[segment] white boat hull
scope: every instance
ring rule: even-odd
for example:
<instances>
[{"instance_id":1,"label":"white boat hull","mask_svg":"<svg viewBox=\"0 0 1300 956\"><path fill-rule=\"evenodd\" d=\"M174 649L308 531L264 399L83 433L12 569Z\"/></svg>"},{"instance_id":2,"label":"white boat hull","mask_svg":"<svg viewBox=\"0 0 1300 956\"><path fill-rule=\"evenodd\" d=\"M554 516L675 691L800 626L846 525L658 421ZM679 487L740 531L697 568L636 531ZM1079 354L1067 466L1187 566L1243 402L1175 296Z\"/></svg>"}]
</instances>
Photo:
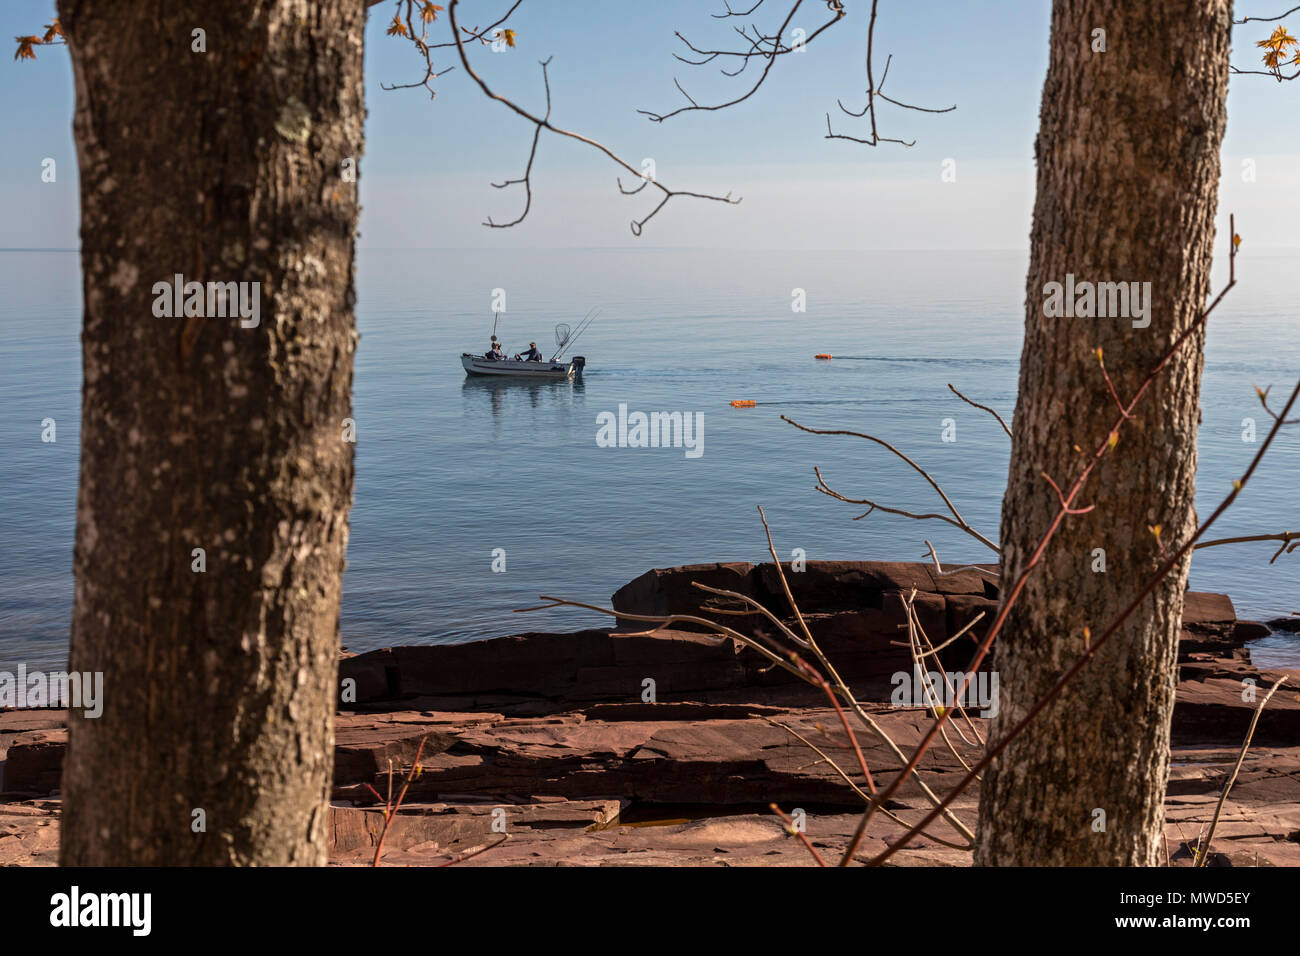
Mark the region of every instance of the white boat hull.
<instances>
[{"instance_id":1,"label":"white boat hull","mask_svg":"<svg viewBox=\"0 0 1300 956\"><path fill-rule=\"evenodd\" d=\"M574 376L577 363L573 361L545 361L537 362L508 360L493 360L467 353L462 353L461 360L466 373L470 375L493 376L534 379L564 380Z\"/></svg>"}]
</instances>

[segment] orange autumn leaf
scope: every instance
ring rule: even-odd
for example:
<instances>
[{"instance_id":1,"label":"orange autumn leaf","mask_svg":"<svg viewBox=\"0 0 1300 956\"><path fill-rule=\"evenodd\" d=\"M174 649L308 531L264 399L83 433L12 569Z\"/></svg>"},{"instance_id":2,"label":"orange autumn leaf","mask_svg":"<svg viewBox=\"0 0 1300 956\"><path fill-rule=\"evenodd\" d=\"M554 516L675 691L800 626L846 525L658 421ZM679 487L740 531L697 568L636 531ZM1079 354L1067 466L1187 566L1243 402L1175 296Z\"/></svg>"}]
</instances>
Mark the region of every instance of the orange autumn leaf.
<instances>
[{"instance_id":1,"label":"orange autumn leaf","mask_svg":"<svg viewBox=\"0 0 1300 956\"><path fill-rule=\"evenodd\" d=\"M46 25L46 31L41 42L48 44L52 42L55 36L61 37L64 35L57 17L51 23Z\"/></svg>"},{"instance_id":2,"label":"orange autumn leaf","mask_svg":"<svg viewBox=\"0 0 1300 956\"><path fill-rule=\"evenodd\" d=\"M1264 65L1273 70L1278 70L1290 47L1300 47L1300 40L1290 35L1284 26L1278 26L1268 38L1257 42L1256 46L1267 51L1262 58ZM1300 62L1300 49L1298 49L1292 62Z\"/></svg>"},{"instance_id":3,"label":"orange autumn leaf","mask_svg":"<svg viewBox=\"0 0 1300 956\"><path fill-rule=\"evenodd\" d=\"M444 8L426 0L421 11L421 17L426 22L434 22L436 19L437 12L442 11Z\"/></svg>"},{"instance_id":4,"label":"orange autumn leaf","mask_svg":"<svg viewBox=\"0 0 1300 956\"><path fill-rule=\"evenodd\" d=\"M501 32L502 37L510 48L515 48L515 40L516 34L514 30L510 29L506 29Z\"/></svg>"},{"instance_id":5,"label":"orange autumn leaf","mask_svg":"<svg viewBox=\"0 0 1300 956\"><path fill-rule=\"evenodd\" d=\"M387 35L392 35L407 36L407 28L395 13L392 23L386 31Z\"/></svg>"},{"instance_id":6,"label":"orange autumn leaf","mask_svg":"<svg viewBox=\"0 0 1300 956\"><path fill-rule=\"evenodd\" d=\"M19 36L14 38L18 44L18 47L14 57L15 60L24 59L36 59L33 46L42 42L40 38L36 36Z\"/></svg>"},{"instance_id":7,"label":"orange autumn leaf","mask_svg":"<svg viewBox=\"0 0 1300 956\"><path fill-rule=\"evenodd\" d=\"M1257 41L1257 46L1283 50L1288 46L1295 45L1300 42L1295 37L1291 37L1284 26L1278 26L1267 40Z\"/></svg>"}]
</instances>

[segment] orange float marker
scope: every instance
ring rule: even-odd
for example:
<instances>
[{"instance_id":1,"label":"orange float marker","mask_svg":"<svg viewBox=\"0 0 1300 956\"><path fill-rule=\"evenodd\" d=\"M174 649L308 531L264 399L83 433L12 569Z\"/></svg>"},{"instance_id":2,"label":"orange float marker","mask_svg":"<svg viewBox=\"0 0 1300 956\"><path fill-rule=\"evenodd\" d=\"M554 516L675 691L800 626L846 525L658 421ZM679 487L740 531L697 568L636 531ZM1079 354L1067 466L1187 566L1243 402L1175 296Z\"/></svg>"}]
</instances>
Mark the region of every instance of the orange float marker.
<instances>
[{"instance_id":1,"label":"orange float marker","mask_svg":"<svg viewBox=\"0 0 1300 956\"><path fill-rule=\"evenodd\" d=\"M819 353L815 355L815 359L822 360L831 360L833 355L825 353Z\"/></svg>"},{"instance_id":2,"label":"orange float marker","mask_svg":"<svg viewBox=\"0 0 1300 956\"><path fill-rule=\"evenodd\" d=\"M732 407L754 407L757 403L753 400L734 400L730 402Z\"/></svg>"}]
</instances>

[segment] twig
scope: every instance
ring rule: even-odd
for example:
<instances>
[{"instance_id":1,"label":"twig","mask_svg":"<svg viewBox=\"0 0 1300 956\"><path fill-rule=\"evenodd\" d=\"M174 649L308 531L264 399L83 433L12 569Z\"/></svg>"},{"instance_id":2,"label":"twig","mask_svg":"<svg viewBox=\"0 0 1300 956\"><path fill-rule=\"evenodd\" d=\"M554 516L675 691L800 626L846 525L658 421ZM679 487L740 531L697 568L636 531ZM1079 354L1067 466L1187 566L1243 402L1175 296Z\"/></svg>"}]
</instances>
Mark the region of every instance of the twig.
<instances>
[{"instance_id":1,"label":"twig","mask_svg":"<svg viewBox=\"0 0 1300 956\"><path fill-rule=\"evenodd\" d=\"M810 853L815 859L819 866L824 867L828 865L825 860L809 840L804 832L796 827L791 818L782 812L777 804L774 802L769 805L771 810L781 818L787 829L788 833L799 838Z\"/></svg>"},{"instance_id":2,"label":"twig","mask_svg":"<svg viewBox=\"0 0 1300 956\"><path fill-rule=\"evenodd\" d=\"M656 124L683 113L695 111L720 111L744 102L754 95L767 79L779 56L794 52L795 46L783 43L781 39L804 0L796 0L775 33L771 35L762 34L754 27L752 36L744 27L736 29L749 45L748 49L740 51L722 50L706 50L695 46L680 32L674 33L691 52L705 58L698 61L676 58L691 65L702 65L721 57L740 59L741 66L733 72L722 71L729 76L740 75L750 58L757 57L767 60L761 74L746 92L728 101L715 104L701 104L688 94L679 81L673 81L689 104L663 113L641 109L636 110ZM805 46L844 17L845 13L840 0L826 0L832 17L804 39ZM739 16L728 8L729 13L723 16Z\"/></svg>"},{"instance_id":3,"label":"twig","mask_svg":"<svg viewBox=\"0 0 1300 956\"><path fill-rule=\"evenodd\" d=\"M999 413L990 407L971 400L960 392L949 382L947 386L958 398L974 407L985 411L992 415L998 422L1008 437L1012 437L1012 433L1008 425Z\"/></svg>"},{"instance_id":4,"label":"twig","mask_svg":"<svg viewBox=\"0 0 1300 956\"><path fill-rule=\"evenodd\" d=\"M1197 549L1207 548L1229 544L1263 541L1279 541L1283 543L1269 560L1269 564L1273 564L1282 553L1291 553L1300 547L1300 532L1283 532L1271 534L1264 534L1230 537L1201 542L1196 545Z\"/></svg>"},{"instance_id":5,"label":"twig","mask_svg":"<svg viewBox=\"0 0 1300 956\"><path fill-rule=\"evenodd\" d=\"M448 12L456 48L463 67L486 96L502 104L536 127L524 176L520 180L508 181L500 186L521 183L525 185L529 204L531 200L531 169L541 131L546 130L556 135L583 143L597 150L627 172L660 190L664 197L648 214L639 220L631 220L632 234L639 236L645 224L652 218L675 196L685 196L736 205L742 200L732 198L730 193L720 196L691 191L669 189L656 179L649 179L602 143L584 135L555 126L550 120L550 92L546 61L541 64L547 100L547 112L540 117L525 109L506 97L493 91L470 64L456 16L459 0L450 0ZM491 228L507 228L522 221L522 216L509 223L494 223L489 216L484 224ZM618 181L620 191L630 195Z\"/></svg>"},{"instance_id":6,"label":"twig","mask_svg":"<svg viewBox=\"0 0 1300 956\"><path fill-rule=\"evenodd\" d=\"M1000 550L995 543L969 525L935 479L912 459L887 441L868 434L842 429L817 429L797 423L785 415L780 415L782 420L805 432L821 435L843 435L861 438L882 446L904 461L926 480L948 507L952 517L936 514L917 515L897 509L889 508L867 499L851 499L832 491L822 478L819 469L814 469L821 490L828 495L850 503L869 504L873 510L880 510L913 518L917 520L932 519L942 520L962 529L995 552Z\"/></svg>"},{"instance_id":7,"label":"twig","mask_svg":"<svg viewBox=\"0 0 1300 956\"><path fill-rule=\"evenodd\" d=\"M1205 867L1211 843L1223 807L1229 792L1235 782L1244 760L1263 710L1276 691L1288 680L1285 675L1278 679L1256 709L1244 740L1235 765L1221 793L1206 836L1203 842L1199 841L1198 852L1194 866Z\"/></svg>"},{"instance_id":8,"label":"twig","mask_svg":"<svg viewBox=\"0 0 1300 956\"><path fill-rule=\"evenodd\" d=\"M922 660L928 656L933 656L939 662L938 652L940 648L935 647L921 624L915 609L915 599L916 589L913 588L910 596L905 601L909 618L909 634L913 643L912 653L914 665L918 671L922 671ZM941 669L945 689L952 694L953 706L965 720L972 733L982 746L985 742L960 700L959 694L964 694L964 687L960 693L956 690L947 672ZM945 647L960 637L984 616L982 611L978 616L940 646ZM949 742L949 746L953 751L953 755L968 771L970 768ZM962 732L959 726L953 725L966 744L971 743ZM925 686L929 687L928 680L923 682Z\"/></svg>"},{"instance_id":9,"label":"twig","mask_svg":"<svg viewBox=\"0 0 1300 956\"><path fill-rule=\"evenodd\" d=\"M871 135L869 139L833 132L829 113L826 114L827 132L824 138L846 140L874 147L883 142L893 142L909 148L916 142L881 136L878 131L875 102L878 97L903 108L929 113L945 113L955 110L956 106L940 109L929 109L908 104L884 96L882 91L893 55L887 57L885 69L878 85L875 80L872 64L874 41L874 29L877 17L878 0L872 0L867 35L866 68L868 83L866 104L861 112L854 113L837 100L840 109L848 115L859 117L869 115Z\"/></svg>"},{"instance_id":10,"label":"twig","mask_svg":"<svg viewBox=\"0 0 1300 956\"><path fill-rule=\"evenodd\" d=\"M1267 22L1271 22L1283 19L1293 13L1300 11L1300 6L1296 6L1277 16L1271 17L1252 17L1248 16L1241 19L1232 21L1235 24L1243 24L1254 21Z\"/></svg>"},{"instance_id":11,"label":"twig","mask_svg":"<svg viewBox=\"0 0 1300 956\"><path fill-rule=\"evenodd\" d=\"M941 564L936 550L931 542L927 538L924 542L927 546L928 552L933 561L936 573L940 576L950 576L968 570L983 574L995 580L1000 579L1000 573L975 565L965 565L945 571Z\"/></svg>"},{"instance_id":12,"label":"twig","mask_svg":"<svg viewBox=\"0 0 1300 956\"><path fill-rule=\"evenodd\" d=\"M392 798L393 774L393 763L389 760L388 783L388 795L385 801L384 816L384 824L378 839L371 867L377 867L383 852L384 843L394 818L401 806L411 782L421 772L420 759L427 735L420 739L415 756L406 776L405 781L395 803ZM367 785L373 794L379 796L372 786Z\"/></svg>"},{"instance_id":13,"label":"twig","mask_svg":"<svg viewBox=\"0 0 1300 956\"><path fill-rule=\"evenodd\" d=\"M503 833L499 839L491 843L477 845L459 853L439 865L440 868L457 864L495 848L501 845L509 839L509 833Z\"/></svg>"},{"instance_id":14,"label":"twig","mask_svg":"<svg viewBox=\"0 0 1300 956\"><path fill-rule=\"evenodd\" d=\"M795 613L812 652L834 681L841 696L853 708L858 719L885 744L900 760L904 759L901 749L865 711L859 704L846 683L820 648L803 618L794 599L775 547L763 508L759 505L757 509L763 525L769 548L784 593ZM964 837L973 842L974 834L950 811L945 810L942 815ZM914 765L910 770L916 782L929 801L937 806L938 799L921 777ZM906 774L906 769L895 782L894 790Z\"/></svg>"},{"instance_id":15,"label":"twig","mask_svg":"<svg viewBox=\"0 0 1300 956\"><path fill-rule=\"evenodd\" d=\"M621 620L643 621L657 625L641 634L652 635L676 622L693 623L704 626L717 636L728 637L756 651L773 666L779 667L811 685L826 689L827 681L795 654L785 654L768 646L758 639L706 618L688 614L645 615L622 612L582 602L542 595L540 599L549 603L533 607L516 609L517 614L563 606L577 607L609 615ZM782 587L805 637L795 641L807 649L826 670L836 693L853 711L859 722L885 744L898 760L907 762L907 758L897 744L862 707L835 668L818 646L794 600L775 549L763 509L759 507L769 547ZM914 765L908 770L927 800L935 807L941 802ZM974 833L954 814L945 808L942 812L943 818L968 841L974 841ZM698 589L754 603L752 599L742 595L692 582ZM775 621L774 615L763 609L769 619ZM789 635L789 629L777 622L783 631Z\"/></svg>"}]
</instances>

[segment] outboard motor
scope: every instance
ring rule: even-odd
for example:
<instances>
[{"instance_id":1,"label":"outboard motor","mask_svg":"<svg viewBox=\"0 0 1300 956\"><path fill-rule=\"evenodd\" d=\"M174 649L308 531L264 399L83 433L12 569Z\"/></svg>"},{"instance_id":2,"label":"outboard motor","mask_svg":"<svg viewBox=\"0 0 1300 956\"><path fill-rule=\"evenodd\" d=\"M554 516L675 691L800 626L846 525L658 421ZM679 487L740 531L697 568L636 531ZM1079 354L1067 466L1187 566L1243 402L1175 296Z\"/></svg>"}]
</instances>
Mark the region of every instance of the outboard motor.
<instances>
[{"instance_id":1,"label":"outboard motor","mask_svg":"<svg viewBox=\"0 0 1300 956\"><path fill-rule=\"evenodd\" d=\"M575 371L575 375L581 376L585 367L585 357L581 356L573 356L572 361Z\"/></svg>"}]
</instances>

